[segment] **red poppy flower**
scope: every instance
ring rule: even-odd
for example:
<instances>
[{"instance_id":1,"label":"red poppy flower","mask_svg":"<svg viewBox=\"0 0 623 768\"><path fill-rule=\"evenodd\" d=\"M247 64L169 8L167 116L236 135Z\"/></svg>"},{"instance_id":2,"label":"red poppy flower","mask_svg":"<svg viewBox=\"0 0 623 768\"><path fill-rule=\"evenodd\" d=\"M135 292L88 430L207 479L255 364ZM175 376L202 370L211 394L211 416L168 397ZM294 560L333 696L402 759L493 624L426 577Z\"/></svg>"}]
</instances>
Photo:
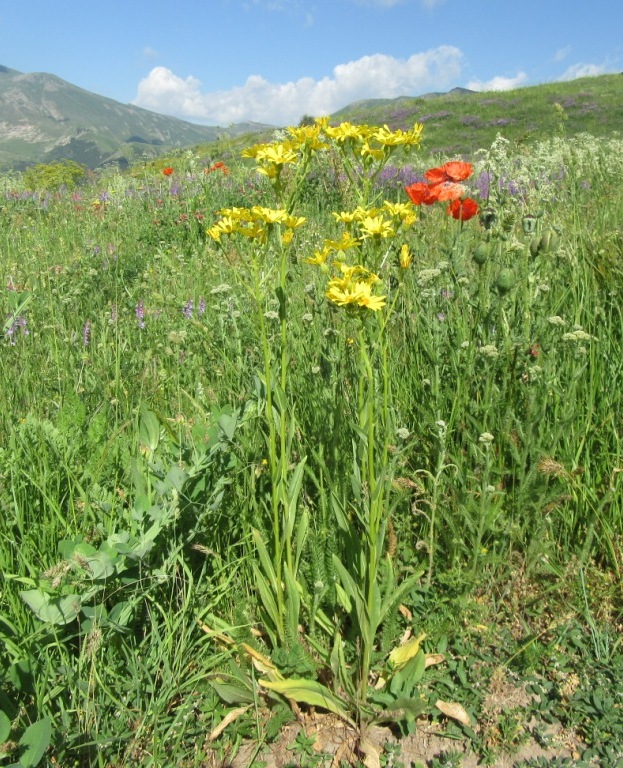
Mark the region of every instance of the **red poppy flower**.
<instances>
[{"instance_id":1,"label":"red poppy flower","mask_svg":"<svg viewBox=\"0 0 623 768\"><path fill-rule=\"evenodd\" d=\"M451 161L444 164L443 166L430 169L424 174L430 184L439 184L445 182L458 182L467 179L471 174L473 170L473 166L468 163L460 161Z\"/></svg>"},{"instance_id":2,"label":"red poppy flower","mask_svg":"<svg viewBox=\"0 0 623 768\"><path fill-rule=\"evenodd\" d=\"M415 205L422 205L420 204L430 205L434 203L438 200L437 190L430 185L424 182L417 182L405 188L406 193Z\"/></svg>"},{"instance_id":3,"label":"red poppy flower","mask_svg":"<svg viewBox=\"0 0 623 768\"><path fill-rule=\"evenodd\" d=\"M466 221L478 214L479 209L476 201L471 198L467 198L462 200L453 200L447 208L447 213L457 220Z\"/></svg>"},{"instance_id":4,"label":"red poppy flower","mask_svg":"<svg viewBox=\"0 0 623 768\"><path fill-rule=\"evenodd\" d=\"M435 190L437 201L447 201L458 200L465 192L465 188L460 184L448 181L439 184L431 185L431 190Z\"/></svg>"},{"instance_id":5,"label":"red poppy flower","mask_svg":"<svg viewBox=\"0 0 623 768\"><path fill-rule=\"evenodd\" d=\"M165 176L169 176L173 174L174 170L172 167L165 167L162 172Z\"/></svg>"}]
</instances>

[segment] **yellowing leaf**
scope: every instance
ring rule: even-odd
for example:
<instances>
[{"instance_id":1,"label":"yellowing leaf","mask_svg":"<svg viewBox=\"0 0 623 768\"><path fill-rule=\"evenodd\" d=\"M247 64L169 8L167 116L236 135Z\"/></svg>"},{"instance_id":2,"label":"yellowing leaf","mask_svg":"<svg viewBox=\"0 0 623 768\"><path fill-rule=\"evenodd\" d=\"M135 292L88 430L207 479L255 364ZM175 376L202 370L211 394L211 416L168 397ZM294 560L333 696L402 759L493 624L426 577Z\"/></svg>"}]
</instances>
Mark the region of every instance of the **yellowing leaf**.
<instances>
[{"instance_id":1,"label":"yellowing leaf","mask_svg":"<svg viewBox=\"0 0 623 768\"><path fill-rule=\"evenodd\" d=\"M214 741L225 729L229 724L246 712L249 708L249 705L244 707L239 707L230 711L216 728L212 730L208 737L209 741Z\"/></svg>"},{"instance_id":2,"label":"yellowing leaf","mask_svg":"<svg viewBox=\"0 0 623 768\"><path fill-rule=\"evenodd\" d=\"M259 684L267 689L275 691L294 701L316 707L321 707L338 715L351 725L355 725L348 715L342 701L327 688L320 683L312 680L291 678L292 679L272 680L259 679Z\"/></svg>"},{"instance_id":3,"label":"yellowing leaf","mask_svg":"<svg viewBox=\"0 0 623 768\"><path fill-rule=\"evenodd\" d=\"M389 656L389 661L394 667L398 668L402 667L419 652L421 642L425 639L426 635L427 634L423 633L418 636L410 640L404 644L392 650Z\"/></svg>"},{"instance_id":4,"label":"yellowing leaf","mask_svg":"<svg viewBox=\"0 0 623 768\"><path fill-rule=\"evenodd\" d=\"M446 716L462 724L468 726L472 724L469 716L465 709L460 704L447 702L438 699L434 705Z\"/></svg>"}]
</instances>

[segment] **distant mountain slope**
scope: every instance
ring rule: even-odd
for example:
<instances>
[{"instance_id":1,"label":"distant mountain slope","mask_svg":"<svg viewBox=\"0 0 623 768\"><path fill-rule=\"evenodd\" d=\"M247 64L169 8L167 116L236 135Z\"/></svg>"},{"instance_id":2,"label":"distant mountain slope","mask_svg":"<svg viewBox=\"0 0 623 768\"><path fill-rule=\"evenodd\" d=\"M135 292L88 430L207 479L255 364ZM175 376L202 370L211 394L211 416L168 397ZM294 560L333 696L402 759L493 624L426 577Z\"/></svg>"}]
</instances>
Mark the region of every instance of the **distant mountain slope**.
<instances>
[{"instance_id":1,"label":"distant mountain slope","mask_svg":"<svg viewBox=\"0 0 623 768\"><path fill-rule=\"evenodd\" d=\"M234 135L265 130L268 126L251 123L240 123L227 128L200 126L100 96L75 86L51 74L39 73L25 74L0 65L0 168L18 168L34 162L47 162L64 158L72 159L92 168L114 161L124 165L140 157L157 155L168 150L214 141L225 132Z\"/></svg>"}]
</instances>

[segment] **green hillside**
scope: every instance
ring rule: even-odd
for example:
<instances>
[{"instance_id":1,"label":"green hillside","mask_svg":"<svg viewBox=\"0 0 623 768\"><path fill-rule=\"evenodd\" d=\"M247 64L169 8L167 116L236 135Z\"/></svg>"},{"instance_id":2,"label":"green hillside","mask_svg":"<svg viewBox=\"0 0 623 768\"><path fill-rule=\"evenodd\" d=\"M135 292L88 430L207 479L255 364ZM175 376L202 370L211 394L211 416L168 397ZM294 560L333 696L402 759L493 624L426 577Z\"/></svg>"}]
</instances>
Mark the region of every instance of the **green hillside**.
<instances>
[{"instance_id":1,"label":"green hillside","mask_svg":"<svg viewBox=\"0 0 623 768\"><path fill-rule=\"evenodd\" d=\"M216 140L226 132L230 135L247 134L267 127L243 122L226 128L197 125L109 99L77 87L53 75L41 73L25 74L0 65L0 168L19 168L35 162L72 159L93 169L113 160L123 166L134 160L152 157L169 150Z\"/></svg>"}]
</instances>

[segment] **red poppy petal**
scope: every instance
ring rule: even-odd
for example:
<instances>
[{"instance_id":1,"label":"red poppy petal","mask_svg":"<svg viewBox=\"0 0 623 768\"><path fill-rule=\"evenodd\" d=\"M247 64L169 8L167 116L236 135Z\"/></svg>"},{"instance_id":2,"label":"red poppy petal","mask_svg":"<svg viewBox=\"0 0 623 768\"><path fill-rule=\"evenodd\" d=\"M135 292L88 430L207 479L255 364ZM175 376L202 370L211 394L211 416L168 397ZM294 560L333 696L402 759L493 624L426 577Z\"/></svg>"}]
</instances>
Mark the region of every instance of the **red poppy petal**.
<instances>
[{"instance_id":1,"label":"red poppy petal","mask_svg":"<svg viewBox=\"0 0 623 768\"><path fill-rule=\"evenodd\" d=\"M451 161L444 164L440 170L443 170L449 179L454 182L462 181L468 178L471 174L473 170L473 166L469 163L460 161Z\"/></svg>"}]
</instances>

